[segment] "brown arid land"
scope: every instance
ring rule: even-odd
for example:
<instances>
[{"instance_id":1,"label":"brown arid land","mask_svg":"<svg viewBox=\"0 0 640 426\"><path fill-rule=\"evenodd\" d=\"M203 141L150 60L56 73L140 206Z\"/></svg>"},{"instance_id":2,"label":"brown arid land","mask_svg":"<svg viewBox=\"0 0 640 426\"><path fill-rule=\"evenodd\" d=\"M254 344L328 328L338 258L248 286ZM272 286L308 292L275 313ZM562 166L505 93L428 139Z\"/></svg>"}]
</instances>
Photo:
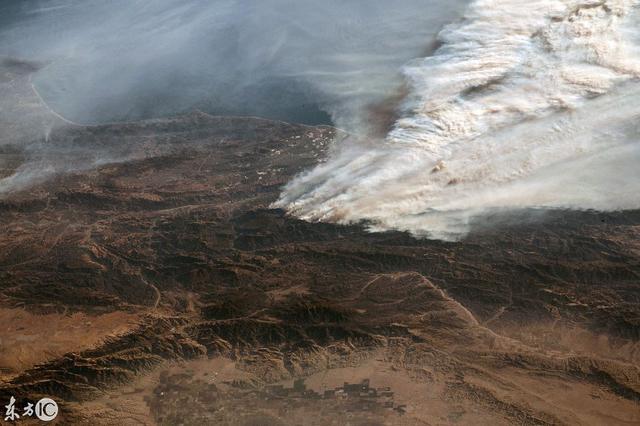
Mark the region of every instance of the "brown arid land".
<instances>
[{"instance_id":1,"label":"brown arid land","mask_svg":"<svg viewBox=\"0 0 640 426\"><path fill-rule=\"evenodd\" d=\"M14 396L19 402L47 396L58 400L61 413L51 424L124 425L640 425L640 211L610 213L565 211L517 212L490 220L498 225L478 228L458 243L418 239L402 232L368 233L363 225L342 226L301 221L269 207L292 177L323 160L334 143L347 136L330 127L308 127L253 118L213 117L202 113L140 122L86 127L67 122L50 111L32 88L29 75L37 65L4 58L0 71L0 185L4 187L0 205L0 403ZM27 183L16 178L33 169Z\"/></svg>"}]
</instances>

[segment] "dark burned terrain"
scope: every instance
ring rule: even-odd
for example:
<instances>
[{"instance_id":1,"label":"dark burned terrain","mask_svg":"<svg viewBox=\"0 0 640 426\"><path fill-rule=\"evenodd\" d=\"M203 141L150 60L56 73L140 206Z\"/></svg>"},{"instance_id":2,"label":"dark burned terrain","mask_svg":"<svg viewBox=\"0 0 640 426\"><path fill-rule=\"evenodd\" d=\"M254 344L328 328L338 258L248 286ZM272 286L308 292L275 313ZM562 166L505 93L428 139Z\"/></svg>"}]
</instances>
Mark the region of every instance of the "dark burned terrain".
<instances>
[{"instance_id":1,"label":"dark burned terrain","mask_svg":"<svg viewBox=\"0 0 640 426\"><path fill-rule=\"evenodd\" d=\"M363 227L307 223L268 208L288 180L318 162L343 135L328 127L306 127L258 119L214 117L199 113L169 119L89 127L70 125L51 113L31 89L28 74L34 66L5 60L0 77L3 128L0 132L1 186L13 185L0 201L0 399L34 400L44 395L58 399L62 411L57 424L234 424L243 425L322 424L639 424L640 415L640 212L522 212L505 217L504 224L472 233L459 243L417 239L400 232L368 233ZM265 396L270 386L290 383L302 377L313 395L370 378L372 386L393 391L393 410L374 404L367 395L335 395L328 399L293 392L283 396ZM26 186L10 176L30 168L39 171Z\"/></svg>"}]
</instances>

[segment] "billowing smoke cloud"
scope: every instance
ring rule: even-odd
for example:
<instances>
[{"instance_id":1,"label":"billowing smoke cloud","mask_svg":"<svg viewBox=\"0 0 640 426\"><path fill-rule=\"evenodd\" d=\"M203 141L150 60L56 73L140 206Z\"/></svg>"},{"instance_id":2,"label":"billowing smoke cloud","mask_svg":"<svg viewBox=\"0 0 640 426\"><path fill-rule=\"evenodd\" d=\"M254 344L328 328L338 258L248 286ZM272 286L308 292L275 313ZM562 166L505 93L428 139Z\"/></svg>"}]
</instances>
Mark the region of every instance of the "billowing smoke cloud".
<instances>
[{"instance_id":1,"label":"billowing smoke cloud","mask_svg":"<svg viewBox=\"0 0 640 426\"><path fill-rule=\"evenodd\" d=\"M308 123L332 122L356 135L339 146L329 160L291 182L275 205L305 219L348 223L366 220L374 230L399 229L427 236L456 239L468 232L473 221L488 212L534 207L613 210L640 207L640 178L638 133L640 61L640 13L637 0L476 0L472 1L412 0L393 2L386 0L156 0L23 0L0 5L0 54L37 60L48 64L34 75L35 86L48 105L68 119L84 124L155 117L199 108L212 113L254 115Z\"/></svg>"},{"instance_id":2,"label":"billowing smoke cloud","mask_svg":"<svg viewBox=\"0 0 640 426\"><path fill-rule=\"evenodd\" d=\"M398 229L439 238L456 239L468 232L475 217L497 210L536 207L611 210L640 208L640 136L637 125L640 114L640 10L635 0L535 0L524 2L513 0L477 0L470 5L463 20L447 27L439 36L443 45L431 56L411 62L403 69L410 88L401 118L382 142L354 141L329 161L290 183L277 205L305 219L341 222L369 221L373 230Z\"/></svg>"}]
</instances>

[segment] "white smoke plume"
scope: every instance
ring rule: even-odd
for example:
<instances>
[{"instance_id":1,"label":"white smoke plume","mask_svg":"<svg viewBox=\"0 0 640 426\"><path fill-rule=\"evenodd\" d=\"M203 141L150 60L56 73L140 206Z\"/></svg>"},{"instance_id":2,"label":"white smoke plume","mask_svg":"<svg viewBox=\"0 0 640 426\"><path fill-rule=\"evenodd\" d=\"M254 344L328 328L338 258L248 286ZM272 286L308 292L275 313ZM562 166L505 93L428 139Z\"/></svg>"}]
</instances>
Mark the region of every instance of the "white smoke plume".
<instances>
[{"instance_id":1,"label":"white smoke plume","mask_svg":"<svg viewBox=\"0 0 640 426\"><path fill-rule=\"evenodd\" d=\"M304 219L348 223L366 220L374 230L404 229L415 234L447 239L459 238L469 231L472 220L490 211L534 207L612 210L640 208L640 137L637 125L640 114L640 11L637 0L477 0L470 5L462 21L447 26L438 36L443 44L432 56L410 62L403 70L410 88L402 115L384 140L353 140L325 163L291 182L276 205Z\"/></svg>"},{"instance_id":2,"label":"white smoke plume","mask_svg":"<svg viewBox=\"0 0 640 426\"><path fill-rule=\"evenodd\" d=\"M356 135L337 147L330 160L290 182L276 205L304 219L349 223L365 220L375 230L397 229L432 237L456 239L468 232L473 221L488 212L533 207L612 210L640 207L638 131L640 62L640 14L637 0L402 0L326 0L111 0L8 0L0 4L0 55L33 60L45 65L32 78L39 93L51 108L72 122L93 123L138 119L174 114L197 108L213 113L254 115L309 123L332 122ZM39 152L35 143L24 152L37 158L40 169L55 152ZM27 162L22 175L29 176Z\"/></svg>"}]
</instances>

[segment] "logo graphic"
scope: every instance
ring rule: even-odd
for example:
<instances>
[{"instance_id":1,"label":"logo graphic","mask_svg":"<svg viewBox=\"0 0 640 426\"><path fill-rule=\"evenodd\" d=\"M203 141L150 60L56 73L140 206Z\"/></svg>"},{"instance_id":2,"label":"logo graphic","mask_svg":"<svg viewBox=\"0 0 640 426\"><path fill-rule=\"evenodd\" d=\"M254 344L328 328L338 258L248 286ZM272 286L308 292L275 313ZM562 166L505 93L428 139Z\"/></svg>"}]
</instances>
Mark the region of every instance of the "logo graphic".
<instances>
[{"instance_id":1,"label":"logo graphic","mask_svg":"<svg viewBox=\"0 0 640 426\"><path fill-rule=\"evenodd\" d=\"M49 398L43 398L36 403L35 408L35 413L37 418L41 420L46 422L51 421L57 417L58 413L58 407L57 403L53 400Z\"/></svg>"}]
</instances>

